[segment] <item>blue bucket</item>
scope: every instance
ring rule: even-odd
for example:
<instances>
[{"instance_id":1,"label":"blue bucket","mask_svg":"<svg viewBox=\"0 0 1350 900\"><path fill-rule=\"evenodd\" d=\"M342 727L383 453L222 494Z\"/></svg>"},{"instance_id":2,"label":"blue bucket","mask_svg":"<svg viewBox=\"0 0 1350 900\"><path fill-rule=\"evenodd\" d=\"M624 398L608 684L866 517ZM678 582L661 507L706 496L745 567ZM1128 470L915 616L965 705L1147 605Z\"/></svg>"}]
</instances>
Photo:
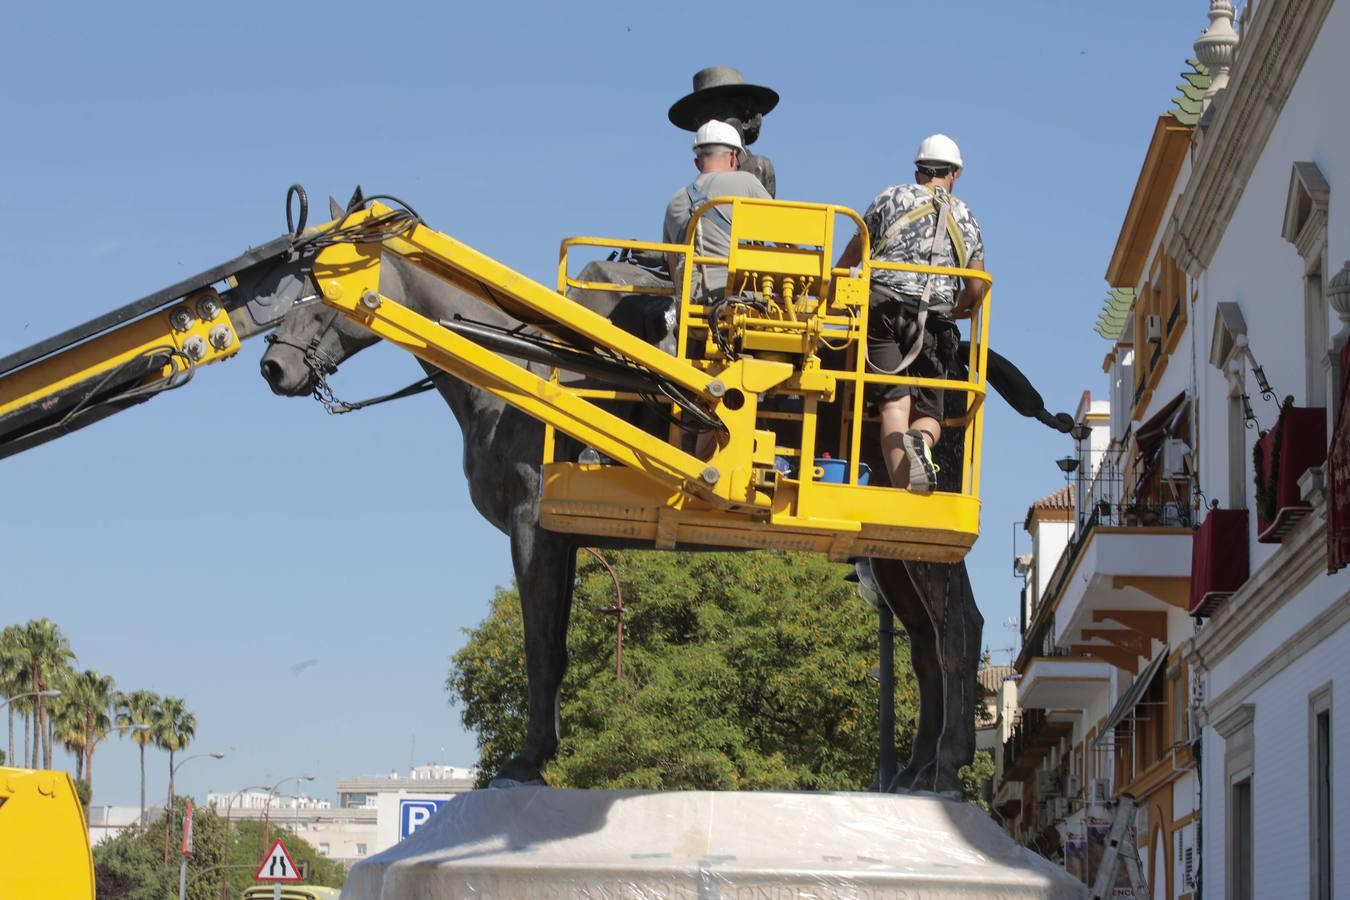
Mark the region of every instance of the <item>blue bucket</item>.
<instances>
[{"instance_id":1,"label":"blue bucket","mask_svg":"<svg viewBox=\"0 0 1350 900\"><path fill-rule=\"evenodd\" d=\"M846 483L850 461L833 458L815 458L815 479L825 483L842 484ZM858 485L868 485L870 478L870 467L864 463L860 463L858 469Z\"/></svg>"}]
</instances>

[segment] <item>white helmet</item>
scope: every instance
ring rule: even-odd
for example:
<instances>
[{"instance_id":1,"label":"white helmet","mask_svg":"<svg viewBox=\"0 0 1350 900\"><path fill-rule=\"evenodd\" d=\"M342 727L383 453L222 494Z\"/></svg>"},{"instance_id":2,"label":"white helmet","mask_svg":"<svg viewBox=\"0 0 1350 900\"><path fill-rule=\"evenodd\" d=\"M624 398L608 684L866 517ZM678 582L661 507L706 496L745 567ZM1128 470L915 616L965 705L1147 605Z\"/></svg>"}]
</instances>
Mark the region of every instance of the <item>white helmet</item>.
<instances>
[{"instance_id":1,"label":"white helmet","mask_svg":"<svg viewBox=\"0 0 1350 900\"><path fill-rule=\"evenodd\" d=\"M722 145L738 151L745 151L740 136L737 130L729 124L718 120L710 120L697 129L692 148L696 151L701 147L711 145Z\"/></svg>"},{"instance_id":2,"label":"white helmet","mask_svg":"<svg viewBox=\"0 0 1350 900\"><path fill-rule=\"evenodd\" d=\"M949 137L941 133L928 136L921 143L915 155L914 161L916 165L923 164L949 166L953 166L958 169L964 166L958 145Z\"/></svg>"}]
</instances>

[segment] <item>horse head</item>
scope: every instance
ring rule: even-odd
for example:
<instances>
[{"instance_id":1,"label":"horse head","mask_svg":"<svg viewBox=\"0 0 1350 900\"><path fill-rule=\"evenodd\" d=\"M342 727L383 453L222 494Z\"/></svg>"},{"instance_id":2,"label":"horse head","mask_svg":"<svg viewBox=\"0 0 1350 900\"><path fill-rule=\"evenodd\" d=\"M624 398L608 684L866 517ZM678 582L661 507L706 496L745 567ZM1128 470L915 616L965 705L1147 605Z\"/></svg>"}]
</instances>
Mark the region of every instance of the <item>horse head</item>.
<instances>
[{"instance_id":1,"label":"horse head","mask_svg":"<svg viewBox=\"0 0 1350 900\"><path fill-rule=\"evenodd\" d=\"M261 374L275 393L286 396L304 396L322 388L325 378L349 357L378 342L376 336L337 311L316 301L295 307L285 315L273 333L266 338L270 345L260 360ZM486 307L460 288L396 257L385 255L380 268L380 292L414 310L435 320L467 314L495 325L516 324L498 310Z\"/></svg>"},{"instance_id":2,"label":"horse head","mask_svg":"<svg viewBox=\"0 0 1350 900\"><path fill-rule=\"evenodd\" d=\"M269 345L260 362L261 373L275 394L286 396L303 396L311 393L350 356L377 342L377 337L338 312L317 302L308 302L289 311L272 334L267 337Z\"/></svg>"}]
</instances>

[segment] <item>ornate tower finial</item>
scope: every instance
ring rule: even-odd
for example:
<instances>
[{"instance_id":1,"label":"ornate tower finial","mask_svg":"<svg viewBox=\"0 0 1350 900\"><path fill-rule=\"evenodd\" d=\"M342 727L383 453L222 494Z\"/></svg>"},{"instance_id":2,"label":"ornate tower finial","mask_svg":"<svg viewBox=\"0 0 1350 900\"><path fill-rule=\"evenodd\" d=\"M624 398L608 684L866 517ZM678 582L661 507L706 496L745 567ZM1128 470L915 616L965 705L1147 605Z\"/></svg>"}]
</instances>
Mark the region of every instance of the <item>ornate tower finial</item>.
<instances>
[{"instance_id":1,"label":"ornate tower finial","mask_svg":"<svg viewBox=\"0 0 1350 900\"><path fill-rule=\"evenodd\" d=\"M1207 111L1215 96L1226 87L1239 37L1233 26L1234 8L1231 0L1210 0L1209 18L1211 23L1197 40L1194 46L1197 57L1210 73L1212 81L1202 100L1203 109Z\"/></svg>"}]
</instances>

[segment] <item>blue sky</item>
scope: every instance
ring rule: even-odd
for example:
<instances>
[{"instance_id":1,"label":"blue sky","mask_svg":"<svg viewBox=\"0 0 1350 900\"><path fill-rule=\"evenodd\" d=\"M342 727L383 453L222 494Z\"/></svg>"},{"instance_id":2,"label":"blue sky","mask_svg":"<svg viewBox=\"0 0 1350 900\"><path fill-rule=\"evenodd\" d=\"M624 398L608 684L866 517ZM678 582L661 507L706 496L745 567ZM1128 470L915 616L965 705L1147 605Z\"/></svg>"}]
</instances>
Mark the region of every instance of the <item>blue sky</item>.
<instances>
[{"instance_id":1,"label":"blue sky","mask_svg":"<svg viewBox=\"0 0 1350 900\"><path fill-rule=\"evenodd\" d=\"M960 141L968 166L956 190L980 217L994 275L993 344L1031 376L1054 409L1072 411L1084 389L1104 392L1103 342L1091 331L1105 292L1103 274L1156 116L1165 111L1208 4L1155 0L1118 4L1031 0L1019 3L947 2L925 22L922 5L694 4L260 4L22 4L6 13L7 52L0 58L1 271L5 274L0 356L219 262L284 231L282 195L292 181L345 198L356 184L409 199L432 225L547 282L563 235L588 234L657 238L665 201L692 173L687 137L664 118L700 66L734 65L783 96L754 149L774 158L781 197L865 205L883 185L908 178L912 149L926 132L943 131ZM506 541L473 513L459 469L460 440L453 420L433 394L334 419L311 401L274 398L257 375L258 341L233 362L202 371L191 387L0 464L0 623L48 615L67 632L83 666L113 674L120 687L184 695L200 721L194 750L230 753L184 767L179 784L197 794L313 771L321 796L341 777L428 762L472 763L475 749L442 691L448 658L510 572ZM969 560L990 648L1009 647L1017 599L1010 533L1030 502L1064 483L1053 462L1071 442L993 402L987 423L983 535ZM376 347L346 365L333 382L343 396L368 396L411 381L415 364L393 348ZM95 756L95 803L134 803L138 791L134 749L112 739ZM151 754L151 796L164 792L164 759ZM289 666L316 658L298 677Z\"/></svg>"}]
</instances>

